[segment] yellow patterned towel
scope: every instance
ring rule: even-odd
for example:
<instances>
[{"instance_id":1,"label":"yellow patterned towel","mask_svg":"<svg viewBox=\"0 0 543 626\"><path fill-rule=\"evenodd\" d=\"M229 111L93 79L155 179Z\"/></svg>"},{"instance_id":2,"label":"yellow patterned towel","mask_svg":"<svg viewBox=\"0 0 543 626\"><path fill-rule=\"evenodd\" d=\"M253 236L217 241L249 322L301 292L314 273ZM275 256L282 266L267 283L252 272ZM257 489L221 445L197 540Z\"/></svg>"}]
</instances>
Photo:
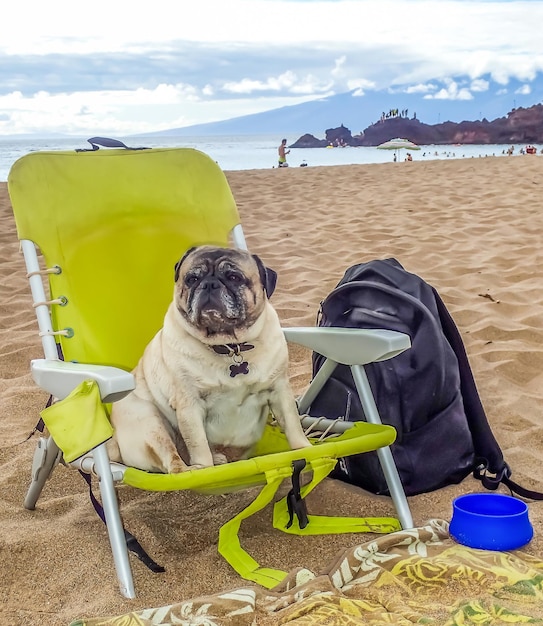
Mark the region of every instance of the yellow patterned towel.
<instances>
[{"instance_id":1,"label":"yellow patterned towel","mask_svg":"<svg viewBox=\"0 0 543 626\"><path fill-rule=\"evenodd\" d=\"M448 522L433 519L426 527L389 534L349 549L321 575L317 576L306 570L294 571L272 592L254 585L157 608L140 611L117 617L81 619L70 626L156 626L172 624L218 626L380 626L421 624L439 626L475 626L523 624L543 624L543 561L520 551L496 552L470 549L454 543L448 536Z\"/></svg>"}]
</instances>

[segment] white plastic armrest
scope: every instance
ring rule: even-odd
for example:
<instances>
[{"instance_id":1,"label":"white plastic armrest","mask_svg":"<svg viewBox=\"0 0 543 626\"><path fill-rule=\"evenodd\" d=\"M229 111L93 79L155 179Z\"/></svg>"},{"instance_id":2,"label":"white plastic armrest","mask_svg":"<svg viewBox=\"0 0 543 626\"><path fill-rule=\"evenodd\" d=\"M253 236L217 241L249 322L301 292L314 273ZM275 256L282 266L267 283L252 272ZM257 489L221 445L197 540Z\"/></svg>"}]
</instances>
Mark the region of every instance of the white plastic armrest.
<instances>
[{"instance_id":1,"label":"white plastic armrest","mask_svg":"<svg viewBox=\"0 0 543 626\"><path fill-rule=\"evenodd\" d=\"M299 344L312 350L337 363L348 365L363 365L368 363L386 360L396 356L411 347L410 337L404 333L383 329L360 329L325 327L283 328L287 341Z\"/></svg>"},{"instance_id":2,"label":"white plastic armrest","mask_svg":"<svg viewBox=\"0 0 543 626\"><path fill-rule=\"evenodd\" d=\"M36 359L31 361L31 371L33 379L37 385L60 400L64 398L80 384L86 380L95 380L99 386L101 397L104 402L114 402L122 398L135 388L135 379L131 373L116 367L76 363L57 360Z\"/></svg>"}]
</instances>

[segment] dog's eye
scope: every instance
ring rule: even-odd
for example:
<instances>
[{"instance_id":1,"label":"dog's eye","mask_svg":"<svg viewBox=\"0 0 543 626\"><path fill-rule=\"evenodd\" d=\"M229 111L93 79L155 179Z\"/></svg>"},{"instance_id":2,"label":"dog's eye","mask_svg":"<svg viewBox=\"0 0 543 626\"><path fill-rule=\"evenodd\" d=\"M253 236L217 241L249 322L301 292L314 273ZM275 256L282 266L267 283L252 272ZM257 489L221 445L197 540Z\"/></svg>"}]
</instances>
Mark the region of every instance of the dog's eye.
<instances>
[{"instance_id":1,"label":"dog's eye","mask_svg":"<svg viewBox=\"0 0 543 626\"><path fill-rule=\"evenodd\" d=\"M231 272L230 272L226 274L226 278L231 282L236 283L241 283L243 279L242 278L239 274Z\"/></svg>"},{"instance_id":2,"label":"dog's eye","mask_svg":"<svg viewBox=\"0 0 543 626\"><path fill-rule=\"evenodd\" d=\"M198 280L198 277L194 275L187 275L185 278L185 283L187 286L191 286L195 284Z\"/></svg>"}]
</instances>

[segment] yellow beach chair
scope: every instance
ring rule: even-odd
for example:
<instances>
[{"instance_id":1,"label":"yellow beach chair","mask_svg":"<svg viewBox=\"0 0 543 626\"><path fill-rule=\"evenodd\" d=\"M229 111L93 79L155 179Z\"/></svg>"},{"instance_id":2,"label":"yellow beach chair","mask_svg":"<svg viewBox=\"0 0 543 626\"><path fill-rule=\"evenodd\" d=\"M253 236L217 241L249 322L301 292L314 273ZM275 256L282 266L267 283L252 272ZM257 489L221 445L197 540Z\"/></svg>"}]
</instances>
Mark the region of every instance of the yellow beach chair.
<instances>
[{"instance_id":1,"label":"yellow beach chair","mask_svg":"<svg viewBox=\"0 0 543 626\"><path fill-rule=\"evenodd\" d=\"M283 480L293 477L293 488L288 498L275 504L274 525L284 531L305 534L394 530L412 527L411 514L389 447L396 437L393 427L382 425L363 367L365 363L390 358L410 347L409 337L395 332L323 328L285 328L286 337L329 358L300 402L300 413L305 412L338 362L350 365L368 422L353 425L339 421L315 426L315 418L304 418L303 425L318 430L329 429L333 436L312 435L312 448L292 451L273 422L268 425L264 436L251 459L174 475L152 474L109 461L105 443L113 432L107 416L107 404L118 400L135 387L131 372L147 344L161 326L173 292L173 267L184 251L194 244L246 245L236 206L224 174L212 159L194 149L99 149L95 138L92 151L33 152L16 161L9 174L8 186L33 298L45 358L31 361L33 379L56 400L42 413L49 435L38 440L25 507L34 509L47 479L60 459L85 473L97 475L114 562L122 594L130 599L136 595L114 487L116 482L147 490L195 490L206 493L228 492L256 485L264 485L252 504L220 529L219 551L243 577L271 588L287 575L282 571L261 567L241 548L237 534L241 521L269 503ZM306 517L302 499L330 472L338 458L377 449L400 523L395 519ZM306 472L306 484L298 489L300 471Z\"/></svg>"}]
</instances>

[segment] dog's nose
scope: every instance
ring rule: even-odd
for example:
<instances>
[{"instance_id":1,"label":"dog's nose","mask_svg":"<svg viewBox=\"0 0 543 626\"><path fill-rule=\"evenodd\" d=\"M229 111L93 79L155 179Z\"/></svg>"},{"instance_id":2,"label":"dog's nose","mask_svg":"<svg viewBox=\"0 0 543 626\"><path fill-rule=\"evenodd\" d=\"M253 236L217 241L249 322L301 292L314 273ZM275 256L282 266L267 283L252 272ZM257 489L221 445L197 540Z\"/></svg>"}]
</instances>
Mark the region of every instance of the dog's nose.
<instances>
[{"instance_id":1,"label":"dog's nose","mask_svg":"<svg viewBox=\"0 0 543 626\"><path fill-rule=\"evenodd\" d=\"M202 283L201 287L206 290L211 290L218 289L222 286L219 280L214 278L211 278Z\"/></svg>"}]
</instances>

